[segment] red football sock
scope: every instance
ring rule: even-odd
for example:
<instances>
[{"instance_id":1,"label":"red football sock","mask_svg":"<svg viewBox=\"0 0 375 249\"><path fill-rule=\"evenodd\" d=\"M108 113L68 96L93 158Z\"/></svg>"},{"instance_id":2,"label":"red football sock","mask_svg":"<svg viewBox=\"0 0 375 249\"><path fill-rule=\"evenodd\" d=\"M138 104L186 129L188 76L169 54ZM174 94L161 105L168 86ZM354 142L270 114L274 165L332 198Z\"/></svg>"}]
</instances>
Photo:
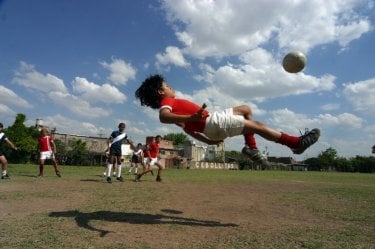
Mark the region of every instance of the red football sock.
<instances>
[{"instance_id":1,"label":"red football sock","mask_svg":"<svg viewBox=\"0 0 375 249\"><path fill-rule=\"evenodd\" d=\"M298 148L300 144L300 138L295 136L293 136L283 133L281 133L281 136L278 141L275 142L278 143L288 146L290 148L295 149L293 148Z\"/></svg>"},{"instance_id":2,"label":"red football sock","mask_svg":"<svg viewBox=\"0 0 375 249\"><path fill-rule=\"evenodd\" d=\"M257 149L256 141L255 140L254 133L249 133L251 134L245 134L244 136L245 140L245 144L249 146L252 149Z\"/></svg>"}]
</instances>

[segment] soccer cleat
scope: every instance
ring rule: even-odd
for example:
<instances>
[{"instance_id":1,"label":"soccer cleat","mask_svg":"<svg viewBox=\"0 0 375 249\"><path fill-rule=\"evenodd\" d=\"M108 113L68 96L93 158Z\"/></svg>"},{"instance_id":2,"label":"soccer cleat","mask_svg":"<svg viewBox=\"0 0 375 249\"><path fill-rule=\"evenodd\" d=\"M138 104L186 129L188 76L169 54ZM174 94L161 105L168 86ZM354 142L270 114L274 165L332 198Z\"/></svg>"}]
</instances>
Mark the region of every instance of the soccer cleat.
<instances>
[{"instance_id":1,"label":"soccer cleat","mask_svg":"<svg viewBox=\"0 0 375 249\"><path fill-rule=\"evenodd\" d=\"M265 167L268 167L269 165L269 163L266 156L263 154L257 149L252 149L248 146L246 145L242 150L242 154L247 155L252 161L261 165Z\"/></svg>"},{"instance_id":2,"label":"soccer cleat","mask_svg":"<svg viewBox=\"0 0 375 249\"><path fill-rule=\"evenodd\" d=\"M292 149L293 153L296 154L302 154L305 150L316 142L317 142L320 136L320 130L317 128L315 128L310 131L306 130L304 135L300 136L300 140L299 144L300 144L298 148Z\"/></svg>"},{"instance_id":3,"label":"soccer cleat","mask_svg":"<svg viewBox=\"0 0 375 249\"><path fill-rule=\"evenodd\" d=\"M161 182L162 180L160 176L157 176L156 179L157 182Z\"/></svg>"},{"instance_id":4,"label":"soccer cleat","mask_svg":"<svg viewBox=\"0 0 375 249\"><path fill-rule=\"evenodd\" d=\"M60 172L56 172L56 176L60 177L61 179L62 176Z\"/></svg>"},{"instance_id":5,"label":"soccer cleat","mask_svg":"<svg viewBox=\"0 0 375 249\"><path fill-rule=\"evenodd\" d=\"M1 179L10 179L9 175L7 174L3 175L2 174Z\"/></svg>"},{"instance_id":6,"label":"soccer cleat","mask_svg":"<svg viewBox=\"0 0 375 249\"><path fill-rule=\"evenodd\" d=\"M111 177L107 177L106 179L108 183L112 183Z\"/></svg>"},{"instance_id":7,"label":"soccer cleat","mask_svg":"<svg viewBox=\"0 0 375 249\"><path fill-rule=\"evenodd\" d=\"M141 175L139 174L138 173L135 177L135 182L140 182Z\"/></svg>"},{"instance_id":8,"label":"soccer cleat","mask_svg":"<svg viewBox=\"0 0 375 249\"><path fill-rule=\"evenodd\" d=\"M40 173L37 177L43 177L43 174Z\"/></svg>"},{"instance_id":9,"label":"soccer cleat","mask_svg":"<svg viewBox=\"0 0 375 249\"><path fill-rule=\"evenodd\" d=\"M122 176L115 178L119 181L123 182L124 180Z\"/></svg>"}]
</instances>

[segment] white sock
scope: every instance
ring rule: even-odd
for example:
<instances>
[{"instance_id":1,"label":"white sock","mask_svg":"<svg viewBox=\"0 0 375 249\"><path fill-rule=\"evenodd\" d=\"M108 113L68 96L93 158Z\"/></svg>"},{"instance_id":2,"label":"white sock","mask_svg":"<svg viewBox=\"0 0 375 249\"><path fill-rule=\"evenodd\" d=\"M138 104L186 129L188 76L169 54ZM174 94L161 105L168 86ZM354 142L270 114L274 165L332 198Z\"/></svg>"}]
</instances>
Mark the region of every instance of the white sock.
<instances>
[{"instance_id":1,"label":"white sock","mask_svg":"<svg viewBox=\"0 0 375 249\"><path fill-rule=\"evenodd\" d=\"M7 174L7 170L3 170L2 173L3 177L4 176Z\"/></svg>"},{"instance_id":2,"label":"white sock","mask_svg":"<svg viewBox=\"0 0 375 249\"><path fill-rule=\"evenodd\" d=\"M120 177L121 176L122 162L119 166L118 164L117 173L117 177Z\"/></svg>"},{"instance_id":3,"label":"white sock","mask_svg":"<svg viewBox=\"0 0 375 249\"><path fill-rule=\"evenodd\" d=\"M113 164L108 164L107 167L107 177L110 177L111 175L112 168Z\"/></svg>"},{"instance_id":4,"label":"white sock","mask_svg":"<svg viewBox=\"0 0 375 249\"><path fill-rule=\"evenodd\" d=\"M114 166L114 169L113 176L116 176L116 172L118 171L118 166L117 162Z\"/></svg>"},{"instance_id":5,"label":"white sock","mask_svg":"<svg viewBox=\"0 0 375 249\"><path fill-rule=\"evenodd\" d=\"M135 173L136 175L138 171L138 167L136 167L135 169Z\"/></svg>"}]
</instances>

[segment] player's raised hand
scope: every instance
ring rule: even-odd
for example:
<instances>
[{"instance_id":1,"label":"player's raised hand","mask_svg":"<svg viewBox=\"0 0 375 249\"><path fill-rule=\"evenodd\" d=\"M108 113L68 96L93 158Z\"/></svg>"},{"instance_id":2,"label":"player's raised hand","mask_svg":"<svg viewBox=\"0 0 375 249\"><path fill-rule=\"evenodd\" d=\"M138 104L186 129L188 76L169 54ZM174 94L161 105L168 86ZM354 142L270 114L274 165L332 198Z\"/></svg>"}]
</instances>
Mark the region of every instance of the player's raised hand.
<instances>
[{"instance_id":1,"label":"player's raised hand","mask_svg":"<svg viewBox=\"0 0 375 249\"><path fill-rule=\"evenodd\" d=\"M207 117L208 115L209 117L208 113L204 113L204 111L207 106L204 102L203 105L202 105L200 110L196 113L191 116L191 117L193 121L198 120L200 120Z\"/></svg>"}]
</instances>

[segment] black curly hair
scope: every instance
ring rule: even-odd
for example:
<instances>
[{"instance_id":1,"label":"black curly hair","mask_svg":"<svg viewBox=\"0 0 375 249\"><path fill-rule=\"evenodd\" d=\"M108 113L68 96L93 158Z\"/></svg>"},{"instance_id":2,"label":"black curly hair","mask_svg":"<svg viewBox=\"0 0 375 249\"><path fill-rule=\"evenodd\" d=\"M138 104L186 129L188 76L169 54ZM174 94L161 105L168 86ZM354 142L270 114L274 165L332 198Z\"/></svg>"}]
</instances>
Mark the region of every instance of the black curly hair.
<instances>
[{"instance_id":1,"label":"black curly hair","mask_svg":"<svg viewBox=\"0 0 375 249\"><path fill-rule=\"evenodd\" d=\"M141 103L142 106L146 105L154 109L158 109L160 108L160 104L161 98L158 92L158 91L162 86L163 82L165 81L163 77L164 76L158 75L160 74L156 74L150 76L143 81L140 87L136 90L135 95L135 97L139 99Z\"/></svg>"}]
</instances>

